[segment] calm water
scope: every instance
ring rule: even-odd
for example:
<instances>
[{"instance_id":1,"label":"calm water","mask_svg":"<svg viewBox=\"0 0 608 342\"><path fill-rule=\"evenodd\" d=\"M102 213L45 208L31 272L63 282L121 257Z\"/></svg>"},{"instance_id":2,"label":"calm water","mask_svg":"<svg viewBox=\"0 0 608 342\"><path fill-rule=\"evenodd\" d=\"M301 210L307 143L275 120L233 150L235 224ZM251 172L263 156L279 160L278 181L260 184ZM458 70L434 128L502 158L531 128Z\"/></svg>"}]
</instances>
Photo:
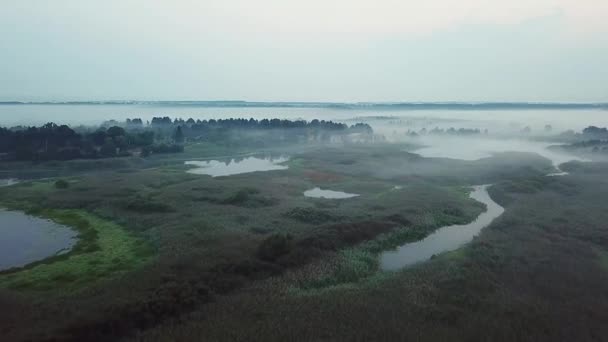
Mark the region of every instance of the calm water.
<instances>
[{"instance_id":1,"label":"calm water","mask_svg":"<svg viewBox=\"0 0 608 342\"><path fill-rule=\"evenodd\" d=\"M28 264L60 253L64 253L70 250L76 242L77 232L68 227L57 224L49 220L33 217L17 211L0 210L0 270L24 266Z\"/></svg>"},{"instance_id":2,"label":"calm water","mask_svg":"<svg viewBox=\"0 0 608 342\"><path fill-rule=\"evenodd\" d=\"M346 193L347 192L328 190L321 189L318 187L308 190L304 191L304 196L309 197L317 198L336 199L345 199L359 196L358 194Z\"/></svg>"},{"instance_id":3,"label":"calm water","mask_svg":"<svg viewBox=\"0 0 608 342\"><path fill-rule=\"evenodd\" d=\"M186 161L184 164L194 166L196 167L187 171L188 172L194 174L209 175L213 177L224 176L246 173L263 171L280 170L288 169L288 166L280 164L290 160L286 157L273 158L269 157L262 158L256 157L247 157L240 159L228 159L224 161L215 160L201 161Z\"/></svg>"},{"instance_id":4,"label":"calm water","mask_svg":"<svg viewBox=\"0 0 608 342\"><path fill-rule=\"evenodd\" d=\"M487 205L487 210L476 218L473 222L463 225L454 225L442 227L422 240L406 244L401 246L396 250L383 252L380 257L380 266L382 270L391 271L401 269L410 265L430 259L433 255L457 249L470 241L485 227L504 212L504 208L499 205L491 199L487 191L488 185L474 186L474 190L470 195L470 197Z\"/></svg>"}]
</instances>

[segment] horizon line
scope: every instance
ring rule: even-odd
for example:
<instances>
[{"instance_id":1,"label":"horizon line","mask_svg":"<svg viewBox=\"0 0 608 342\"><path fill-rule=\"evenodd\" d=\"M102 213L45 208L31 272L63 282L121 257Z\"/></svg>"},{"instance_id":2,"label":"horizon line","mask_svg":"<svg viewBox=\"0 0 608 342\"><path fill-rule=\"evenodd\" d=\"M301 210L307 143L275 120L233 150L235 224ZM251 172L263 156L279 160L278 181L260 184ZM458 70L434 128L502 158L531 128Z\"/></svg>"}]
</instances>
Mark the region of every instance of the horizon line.
<instances>
[{"instance_id":1,"label":"horizon line","mask_svg":"<svg viewBox=\"0 0 608 342\"><path fill-rule=\"evenodd\" d=\"M262 108L323 108L346 109L421 109L460 109L465 110L486 109L608 109L608 102L562 102L550 101L546 102L538 101L527 101L523 102L517 101L399 101L367 102L341 102L319 101L257 101L235 100L94 100L90 101L0 101L0 105L141 105L211 107L224 107L245 108L249 107Z\"/></svg>"}]
</instances>

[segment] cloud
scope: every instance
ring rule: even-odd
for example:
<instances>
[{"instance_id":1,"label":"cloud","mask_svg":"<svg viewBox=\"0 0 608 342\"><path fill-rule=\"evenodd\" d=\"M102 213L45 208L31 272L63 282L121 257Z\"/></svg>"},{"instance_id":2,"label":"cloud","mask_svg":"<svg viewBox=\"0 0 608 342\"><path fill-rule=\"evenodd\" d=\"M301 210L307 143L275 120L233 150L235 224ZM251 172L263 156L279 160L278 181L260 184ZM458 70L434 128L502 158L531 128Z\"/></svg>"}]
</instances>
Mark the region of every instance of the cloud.
<instances>
[{"instance_id":1,"label":"cloud","mask_svg":"<svg viewBox=\"0 0 608 342\"><path fill-rule=\"evenodd\" d=\"M165 1L155 0L111 0L101 1L61 0L45 2L23 0L6 6L0 16L4 22L31 20L43 30L57 28L74 32L106 33L116 38L168 39L185 42L197 37L215 37L219 39L240 39L319 38L336 36L364 38L422 36L445 30L474 25L515 25L537 18L556 16L560 18L559 34L578 35L592 35L608 33L608 0L509 0L353 0L188 0Z\"/></svg>"},{"instance_id":2,"label":"cloud","mask_svg":"<svg viewBox=\"0 0 608 342\"><path fill-rule=\"evenodd\" d=\"M266 0L255 1L243 0L225 0L223 1L197 1L177 2L171 6L183 23L191 28L210 29L238 33L269 34L329 34L333 33L367 35L414 35L427 34L461 25L484 24L509 25L540 17L558 15L564 18L564 31L572 33L595 33L608 31L608 0L513 0L509 1L469 0L427 0L423 1L383 0L310 0L306 1Z\"/></svg>"}]
</instances>

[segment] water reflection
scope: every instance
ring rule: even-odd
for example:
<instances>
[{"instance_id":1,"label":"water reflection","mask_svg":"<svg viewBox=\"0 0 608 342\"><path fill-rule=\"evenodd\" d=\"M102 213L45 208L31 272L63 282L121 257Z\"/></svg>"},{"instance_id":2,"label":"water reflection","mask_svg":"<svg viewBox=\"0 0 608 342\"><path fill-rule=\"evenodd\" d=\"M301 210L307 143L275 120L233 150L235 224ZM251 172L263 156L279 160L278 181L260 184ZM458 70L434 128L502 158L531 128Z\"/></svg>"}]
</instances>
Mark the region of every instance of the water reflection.
<instances>
[{"instance_id":1,"label":"water reflection","mask_svg":"<svg viewBox=\"0 0 608 342\"><path fill-rule=\"evenodd\" d=\"M381 254L380 261L380 266L382 270L390 271L400 269L413 264L427 260L436 254L457 249L470 241L485 227L504 212L504 208L499 205L491 199L487 191L488 185L474 186L474 190L470 195L471 198L483 203L487 206L487 210L476 218L473 222L463 225L453 225L440 228L433 233L422 240L415 242L405 244L392 251L387 251Z\"/></svg>"},{"instance_id":2,"label":"water reflection","mask_svg":"<svg viewBox=\"0 0 608 342\"><path fill-rule=\"evenodd\" d=\"M315 188L308 190L304 192L304 196L309 197L317 198L336 199L343 199L355 197L359 196L359 194L345 193L347 192L320 189L319 187L315 187Z\"/></svg>"},{"instance_id":3,"label":"water reflection","mask_svg":"<svg viewBox=\"0 0 608 342\"><path fill-rule=\"evenodd\" d=\"M196 167L187 171L188 172L194 174L209 175L213 177L226 176L245 173L262 171L281 170L289 169L287 165L280 165L290 159L287 157L280 157L276 158L268 157L261 158L257 157L247 157L243 158L234 158L223 161L218 160L196 161L186 161L184 164L194 166Z\"/></svg>"},{"instance_id":4,"label":"water reflection","mask_svg":"<svg viewBox=\"0 0 608 342\"><path fill-rule=\"evenodd\" d=\"M59 253L64 253L70 250L76 242L77 232L66 226L60 225L49 220L34 217L21 212L4 210L0 210L0 234L2 237L0 240L0 270L4 270L16 267L21 267L33 262L55 255Z\"/></svg>"}]
</instances>

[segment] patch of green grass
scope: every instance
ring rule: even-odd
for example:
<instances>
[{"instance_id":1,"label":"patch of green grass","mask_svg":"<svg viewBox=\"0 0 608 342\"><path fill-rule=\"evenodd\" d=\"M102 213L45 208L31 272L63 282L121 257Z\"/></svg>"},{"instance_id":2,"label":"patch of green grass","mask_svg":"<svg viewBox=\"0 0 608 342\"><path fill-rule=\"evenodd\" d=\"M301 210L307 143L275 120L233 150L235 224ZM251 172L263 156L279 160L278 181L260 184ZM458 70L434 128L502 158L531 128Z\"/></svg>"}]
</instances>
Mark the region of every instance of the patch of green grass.
<instances>
[{"instance_id":1,"label":"patch of green grass","mask_svg":"<svg viewBox=\"0 0 608 342\"><path fill-rule=\"evenodd\" d=\"M305 164L305 160L302 158L292 158L283 164L289 166L289 168L294 169L301 169Z\"/></svg>"},{"instance_id":2,"label":"patch of green grass","mask_svg":"<svg viewBox=\"0 0 608 342\"><path fill-rule=\"evenodd\" d=\"M608 253L607 251L596 248L594 248L594 250L598 256L598 262L601 268L607 271L608 271Z\"/></svg>"},{"instance_id":3,"label":"patch of green grass","mask_svg":"<svg viewBox=\"0 0 608 342\"><path fill-rule=\"evenodd\" d=\"M140 196L135 196L135 197L127 201L123 205L125 209L137 212L144 213L162 213L171 212L175 209L164 203L159 202L151 199Z\"/></svg>"},{"instance_id":4,"label":"patch of green grass","mask_svg":"<svg viewBox=\"0 0 608 342\"><path fill-rule=\"evenodd\" d=\"M378 267L378 263L376 255L364 249L358 248L341 251L340 256L340 261L337 268L334 273L330 275L317 280L312 281L303 287L305 289L315 289L328 287L346 283L352 283L368 277L375 273Z\"/></svg>"},{"instance_id":5,"label":"patch of green grass","mask_svg":"<svg viewBox=\"0 0 608 342\"><path fill-rule=\"evenodd\" d=\"M37 215L49 218L58 223L71 226L79 232L79 241L69 253L49 258L21 269L0 275L0 287L22 290L66 290L78 288L88 283L100 280L134 268L148 261L152 254L151 248L143 241L128 233L121 227L80 210L47 210L33 211Z\"/></svg>"},{"instance_id":6,"label":"patch of green grass","mask_svg":"<svg viewBox=\"0 0 608 342\"><path fill-rule=\"evenodd\" d=\"M321 224L326 223L333 222L339 219L336 215L332 215L330 211L308 207L297 207L291 209L283 214L284 216L301 222L313 224Z\"/></svg>"}]
</instances>

